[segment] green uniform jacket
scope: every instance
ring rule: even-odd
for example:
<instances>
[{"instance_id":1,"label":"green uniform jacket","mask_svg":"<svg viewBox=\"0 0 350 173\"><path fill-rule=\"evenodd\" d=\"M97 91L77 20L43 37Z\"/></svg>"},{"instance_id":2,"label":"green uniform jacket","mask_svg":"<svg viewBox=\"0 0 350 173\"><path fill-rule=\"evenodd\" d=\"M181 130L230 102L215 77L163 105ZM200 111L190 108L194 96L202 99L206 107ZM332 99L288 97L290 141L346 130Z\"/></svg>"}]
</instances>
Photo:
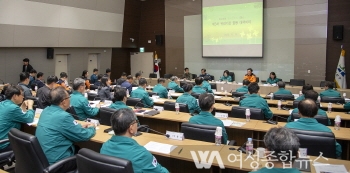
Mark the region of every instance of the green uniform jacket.
<instances>
[{"instance_id":1,"label":"green uniform jacket","mask_svg":"<svg viewBox=\"0 0 350 173\"><path fill-rule=\"evenodd\" d=\"M120 101L117 101L115 102L108 107L114 109L118 110L123 108L127 108L131 109L131 108L127 106L124 102Z\"/></svg>"},{"instance_id":2,"label":"green uniform jacket","mask_svg":"<svg viewBox=\"0 0 350 173\"><path fill-rule=\"evenodd\" d=\"M299 96L297 99L294 100L300 101L305 99L304 95Z\"/></svg>"},{"instance_id":3,"label":"green uniform jacket","mask_svg":"<svg viewBox=\"0 0 350 173\"><path fill-rule=\"evenodd\" d=\"M196 98L195 98L190 94L187 92L184 93L184 94L177 98L176 102L179 103L183 103L187 104L190 112L191 113L195 112L193 111L201 112L201 110L199 106L198 105Z\"/></svg>"},{"instance_id":4,"label":"green uniform jacket","mask_svg":"<svg viewBox=\"0 0 350 173\"><path fill-rule=\"evenodd\" d=\"M327 115L326 111L322 110L323 109L318 109L317 115L319 115L326 116L328 120L328 124L330 127L331 123L331 122ZM297 113L299 112L298 108L295 108L292 112L292 113L290 114ZM290 115L287 120L287 122L292 122L291 117Z\"/></svg>"},{"instance_id":5,"label":"green uniform jacket","mask_svg":"<svg viewBox=\"0 0 350 173\"><path fill-rule=\"evenodd\" d=\"M153 100L151 100L147 91L145 91L145 89L141 87L136 88L138 89L132 91L131 93L131 97L134 98L140 98L142 102L144 105L149 107L153 106L154 102L153 104Z\"/></svg>"},{"instance_id":6,"label":"green uniform jacket","mask_svg":"<svg viewBox=\"0 0 350 173\"><path fill-rule=\"evenodd\" d=\"M266 82L268 84L274 84L280 81L278 80L280 79L276 78L274 79L268 78Z\"/></svg>"},{"instance_id":7,"label":"green uniform jacket","mask_svg":"<svg viewBox=\"0 0 350 173\"><path fill-rule=\"evenodd\" d=\"M168 94L168 90L161 84L157 84L155 87L154 85L153 92L156 92L160 98L167 98Z\"/></svg>"},{"instance_id":8,"label":"green uniform jacket","mask_svg":"<svg viewBox=\"0 0 350 173\"><path fill-rule=\"evenodd\" d=\"M299 173L301 172L297 169L293 168L285 168L287 169L279 168L275 168L269 169L265 167L263 168L262 168L256 171L248 172L251 173Z\"/></svg>"},{"instance_id":9,"label":"green uniform jacket","mask_svg":"<svg viewBox=\"0 0 350 173\"><path fill-rule=\"evenodd\" d=\"M194 93L202 94L207 92L200 86L196 85L195 85L192 90L193 94Z\"/></svg>"},{"instance_id":10,"label":"green uniform jacket","mask_svg":"<svg viewBox=\"0 0 350 173\"><path fill-rule=\"evenodd\" d=\"M79 120L85 120L90 117L96 116L98 114L99 110L98 108L92 108L87 100L82 93L75 91L71 94L70 103L70 105L74 107L76 113L79 118Z\"/></svg>"},{"instance_id":11,"label":"green uniform jacket","mask_svg":"<svg viewBox=\"0 0 350 173\"><path fill-rule=\"evenodd\" d=\"M65 111L60 107L55 105L51 105L43 110L40 117L36 130L36 136L50 164L55 163L63 159L75 155L75 148L73 143L83 141L87 141L94 136L96 131L94 127L84 128L78 123L74 119L70 114Z\"/></svg>"},{"instance_id":12,"label":"green uniform jacket","mask_svg":"<svg viewBox=\"0 0 350 173\"><path fill-rule=\"evenodd\" d=\"M223 81L232 82L232 80L231 76L228 76L224 77L226 76L221 76L220 80Z\"/></svg>"},{"instance_id":13,"label":"green uniform jacket","mask_svg":"<svg viewBox=\"0 0 350 173\"><path fill-rule=\"evenodd\" d=\"M212 93L214 92L212 91L210 83L207 81L203 81L202 86L201 87L205 90L207 91L205 92Z\"/></svg>"},{"instance_id":14,"label":"green uniform jacket","mask_svg":"<svg viewBox=\"0 0 350 173\"><path fill-rule=\"evenodd\" d=\"M257 108L262 109L262 110L264 114L266 119L270 119L273 115L273 114L269 108L269 107L266 100L261 97L257 94L251 94L247 95L244 95L247 97L245 98L239 102L239 105L242 107L246 107Z\"/></svg>"},{"instance_id":15,"label":"green uniform jacket","mask_svg":"<svg viewBox=\"0 0 350 173\"><path fill-rule=\"evenodd\" d=\"M243 86L241 87L236 89L236 92L243 92L248 93L248 86Z\"/></svg>"},{"instance_id":16,"label":"green uniform jacket","mask_svg":"<svg viewBox=\"0 0 350 173\"><path fill-rule=\"evenodd\" d=\"M226 144L228 139L228 135L227 135L225 127L223 123L220 119L216 118L209 112L205 111L201 111L200 113L194 116L193 116L189 119L189 123L197 124L208 125L217 126L222 127L222 141L225 146ZM213 143L215 140L216 139L213 139Z\"/></svg>"},{"instance_id":17,"label":"green uniform jacket","mask_svg":"<svg viewBox=\"0 0 350 173\"><path fill-rule=\"evenodd\" d=\"M8 139L8 134L11 128L21 129L21 123L29 123L33 122L33 121L35 114L33 110L29 110L25 113L23 113L21 108L13 102L11 100L7 100L0 102L0 140L7 139ZM9 142L0 145L0 149L2 149L8 146Z\"/></svg>"},{"instance_id":18,"label":"green uniform jacket","mask_svg":"<svg viewBox=\"0 0 350 173\"><path fill-rule=\"evenodd\" d=\"M184 91L176 82L172 81L171 80L168 84L168 88L170 88L176 92L178 92L183 93Z\"/></svg>"},{"instance_id":19,"label":"green uniform jacket","mask_svg":"<svg viewBox=\"0 0 350 173\"><path fill-rule=\"evenodd\" d=\"M328 89L320 93L320 97L341 97L340 93L337 91L333 89Z\"/></svg>"},{"instance_id":20,"label":"green uniform jacket","mask_svg":"<svg viewBox=\"0 0 350 173\"><path fill-rule=\"evenodd\" d=\"M137 143L134 139L128 137L122 136L113 135L108 141L103 144L100 153L103 154L120 158L125 159L126 159L132 162L133 169L135 173L168 173L169 171L158 163L155 157L146 149L142 146Z\"/></svg>"},{"instance_id":21,"label":"green uniform jacket","mask_svg":"<svg viewBox=\"0 0 350 173\"><path fill-rule=\"evenodd\" d=\"M345 109L349 110L350 108L350 102L348 102L344 104L344 109Z\"/></svg>"},{"instance_id":22,"label":"green uniform jacket","mask_svg":"<svg viewBox=\"0 0 350 173\"><path fill-rule=\"evenodd\" d=\"M285 125L286 128L296 129L313 131L328 132L333 132L328 127L323 125L323 124L318 123L316 119L312 118L300 118L298 121L294 122L290 122ZM342 148L340 144L335 141L336 143L336 156L339 157L340 157L342 152Z\"/></svg>"},{"instance_id":23,"label":"green uniform jacket","mask_svg":"<svg viewBox=\"0 0 350 173\"><path fill-rule=\"evenodd\" d=\"M285 89L285 88L281 88L275 92L274 95L277 94L281 94L292 95L292 92L288 90Z\"/></svg>"}]
</instances>

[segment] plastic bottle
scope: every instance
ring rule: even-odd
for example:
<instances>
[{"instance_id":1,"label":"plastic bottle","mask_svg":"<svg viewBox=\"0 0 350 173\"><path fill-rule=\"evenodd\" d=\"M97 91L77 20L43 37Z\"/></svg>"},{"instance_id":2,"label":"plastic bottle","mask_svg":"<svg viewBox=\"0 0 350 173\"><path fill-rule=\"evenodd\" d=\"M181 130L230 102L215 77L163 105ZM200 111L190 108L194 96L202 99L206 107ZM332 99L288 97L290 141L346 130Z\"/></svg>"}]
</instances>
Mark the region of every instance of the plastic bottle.
<instances>
[{"instance_id":1,"label":"plastic bottle","mask_svg":"<svg viewBox=\"0 0 350 173\"><path fill-rule=\"evenodd\" d=\"M343 93L343 97L345 100L346 96L346 93Z\"/></svg>"},{"instance_id":2,"label":"plastic bottle","mask_svg":"<svg viewBox=\"0 0 350 173\"><path fill-rule=\"evenodd\" d=\"M179 110L180 108L179 103L175 103L175 106L176 114L179 114Z\"/></svg>"},{"instance_id":3,"label":"plastic bottle","mask_svg":"<svg viewBox=\"0 0 350 173\"><path fill-rule=\"evenodd\" d=\"M282 103L280 99L278 102L278 110L281 110L281 107Z\"/></svg>"},{"instance_id":4,"label":"plastic bottle","mask_svg":"<svg viewBox=\"0 0 350 173\"><path fill-rule=\"evenodd\" d=\"M38 89L38 86L35 86L35 91L39 90Z\"/></svg>"},{"instance_id":5,"label":"plastic bottle","mask_svg":"<svg viewBox=\"0 0 350 173\"><path fill-rule=\"evenodd\" d=\"M248 141L246 143L246 154L251 155L253 155L253 149L254 151L253 145L252 138L248 138Z\"/></svg>"},{"instance_id":6,"label":"plastic bottle","mask_svg":"<svg viewBox=\"0 0 350 173\"><path fill-rule=\"evenodd\" d=\"M327 112L330 113L331 113L332 109L332 103L328 103L328 108Z\"/></svg>"},{"instance_id":7,"label":"plastic bottle","mask_svg":"<svg viewBox=\"0 0 350 173\"><path fill-rule=\"evenodd\" d=\"M250 117L251 113L250 114L250 109L246 109L245 116L246 114L246 121L249 122L250 121Z\"/></svg>"},{"instance_id":8,"label":"plastic bottle","mask_svg":"<svg viewBox=\"0 0 350 173\"><path fill-rule=\"evenodd\" d=\"M216 128L215 137L215 145L221 145L222 131L222 127L218 127Z\"/></svg>"},{"instance_id":9,"label":"plastic bottle","mask_svg":"<svg viewBox=\"0 0 350 173\"><path fill-rule=\"evenodd\" d=\"M274 94L272 92L271 95L270 100L273 100Z\"/></svg>"},{"instance_id":10,"label":"plastic bottle","mask_svg":"<svg viewBox=\"0 0 350 173\"><path fill-rule=\"evenodd\" d=\"M227 97L227 90L225 90L225 97Z\"/></svg>"},{"instance_id":11,"label":"plastic bottle","mask_svg":"<svg viewBox=\"0 0 350 173\"><path fill-rule=\"evenodd\" d=\"M84 97L87 98L88 98L88 94L86 93L84 93Z\"/></svg>"},{"instance_id":12,"label":"plastic bottle","mask_svg":"<svg viewBox=\"0 0 350 173\"><path fill-rule=\"evenodd\" d=\"M126 96L129 97L129 90L127 88L126 92Z\"/></svg>"},{"instance_id":13,"label":"plastic bottle","mask_svg":"<svg viewBox=\"0 0 350 173\"><path fill-rule=\"evenodd\" d=\"M336 130L340 130L341 117L338 115L335 117L334 124L334 129Z\"/></svg>"},{"instance_id":14,"label":"plastic bottle","mask_svg":"<svg viewBox=\"0 0 350 173\"><path fill-rule=\"evenodd\" d=\"M171 95L169 91L168 94L168 99L171 99Z\"/></svg>"},{"instance_id":15,"label":"plastic bottle","mask_svg":"<svg viewBox=\"0 0 350 173\"><path fill-rule=\"evenodd\" d=\"M317 100L320 104L321 99L321 98L322 97L318 96Z\"/></svg>"}]
</instances>

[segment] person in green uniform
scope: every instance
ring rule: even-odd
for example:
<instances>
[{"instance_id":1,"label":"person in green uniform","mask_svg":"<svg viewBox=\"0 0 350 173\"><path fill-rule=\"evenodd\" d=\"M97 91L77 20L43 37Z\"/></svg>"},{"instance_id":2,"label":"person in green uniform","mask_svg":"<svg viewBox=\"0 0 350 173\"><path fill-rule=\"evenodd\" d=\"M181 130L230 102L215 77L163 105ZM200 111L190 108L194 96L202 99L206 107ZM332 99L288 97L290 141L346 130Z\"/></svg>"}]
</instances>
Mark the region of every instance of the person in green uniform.
<instances>
[{"instance_id":1,"label":"person in green uniform","mask_svg":"<svg viewBox=\"0 0 350 173\"><path fill-rule=\"evenodd\" d=\"M306 91L311 90L313 90L313 86L309 84L307 84L303 86L302 91L302 95L297 98L297 99L295 100L300 101L305 99L305 95L304 97Z\"/></svg>"},{"instance_id":2,"label":"person in green uniform","mask_svg":"<svg viewBox=\"0 0 350 173\"><path fill-rule=\"evenodd\" d=\"M312 131L328 132L332 132L332 130L328 127L322 124L318 123L316 119L313 118L316 114L317 116L318 108L314 100L307 98L301 101L300 101L298 105L299 115L301 118L297 121L293 122L289 122L284 126L287 128ZM341 145L335 141L336 143L336 154L337 158L341 158L342 149Z\"/></svg>"},{"instance_id":3,"label":"person in green uniform","mask_svg":"<svg viewBox=\"0 0 350 173\"><path fill-rule=\"evenodd\" d=\"M300 145L298 137L294 134L292 130L282 127L273 127L265 134L264 139L266 160L271 160L265 164L273 168L264 167L256 171L249 173L301 173L298 169L286 166L291 164L298 156L298 153ZM287 154L283 158L281 152L286 152Z\"/></svg>"},{"instance_id":4,"label":"person in green uniform","mask_svg":"<svg viewBox=\"0 0 350 173\"><path fill-rule=\"evenodd\" d=\"M168 84L168 88L170 88L176 92L182 93L184 92L182 88L176 83L178 80L179 79L175 76L173 76L169 79L171 80Z\"/></svg>"},{"instance_id":5,"label":"person in green uniform","mask_svg":"<svg viewBox=\"0 0 350 173\"><path fill-rule=\"evenodd\" d=\"M126 89L121 87L116 87L114 92L113 105L112 103L109 107L117 110L123 108L127 108L132 109L126 105L127 97L126 93Z\"/></svg>"},{"instance_id":6,"label":"person in green uniform","mask_svg":"<svg viewBox=\"0 0 350 173\"><path fill-rule=\"evenodd\" d=\"M246 95L246 98L245 98L239 102L239 105L242 107L258 108L262 110L266 119L270 119L273 115L268 105L266 100L259 95L258 94L260 88L258 84L259 83L253 82L248 85L248 87L249 95Z\"/></svg>"},{"instance_id":7,"label":"person in green uniform","mask_svg":"<svg viewBox=\"0 0 350 173\"><path fill-rule=\"evenodd\" d=\"M308 90L304 92L306 93L304 94L306 99L310 99L316 102L318 97L318 93L316 91L312 90ZM331 123L331 122L327 115L326 111L322 110L323 109L318 108L317 115L319 115L326 116L328 120L328 124L330 127ZM291 114L295 113L299 113L299 112L298 108L297 108L293 109L293 110ZM292 115L290 115L287 120L287 122L292 122L291 117L292 119Z\"/></svg>"},{"instance_id":8,"label":"person in green uniform","mask_svg":"<svg viewBox=\"0 0 350 173\"><path fill-rule=\"evenodd\" d=\"M236 92L241 92L248 93L248 86L250 83L250 81L248 80L243 80L242 85L243 83L243 86L239 88L236 89Z\"/></svg>"},{"instance_id":9,"label":"person in green uniform","mask_svg":"<svg viewBox=\"0 0 350 173\"><path fill-rule=\"evenodd\" d=\"M193 87L192 92L195 93L201 94L206 93L206 89L205 91L202 87L203 79L202 77L197 77L195 80L195 84L197 84Z\"/></svg>"},{"instance_id":10,"label":"person in green uniform","mask_svg":"<svg viewBox=\"0 0 350 173\"><path fill-rule=\"evenodd\" d=\"M279 77L278 79L275 73L276 72L271 72L268 79L267 79L266 83L269 84L278 84L276 83L280 81Z\"/></svg>"},{"instance_id":11,"label":"person in green uniform","mask_svg":"<svg viewBox=\"0 0 350 173\"><path fill-rule=\"evenodd\" d=\"M95 135L96 131L94 125L89 123L80 124L74 120L73 116L69 114L66 110L70 107L70 96L66 90L62 87L58 87L53 89L50 93L51 101L51 106L44 109L40 116L38 124L36 130L35 135L37 138L45 155L48 160L49 164L52 164L69 157L77 153L75 149L74 143L76 142L87 141Z\"/></svg>"},{"instance_id":12,"label":"person in green uniform","mask_svg":"<svg viewBox=\"0 0 350 173\"><path fill-rule=\"evenodd\" d=\"M187 80L191 80L192 79L192 75L189 71L189 68L186 67L184 70L183 79Z\"/></svg>"},{"instance_id":13,"label":"person in green uniform","mask_svg":"<svg viewBox=\"0 0 350 173\"><path fill-rule=\"evenodd\" d=\"M158 79L158 83L155 87L154 85L153 92L156 92L160 98L167 98L168 94L168 92L167 88L163 86L165 84L165 80L164 78L160 78Z\"/></svg>"},{"instance_id":14,"label":"person in green uniform","mask_svg":"<svg viewBox=\"0 0 350 173\"><path fill-rule=\"evenodd\" d=\"M288 90L285 89L285 82L281 81L280 80L277 84L279 89L274 93L274 95L278 94L291 95L292 95L292 92Z\"/></svg>"},{"instance_id":15,"label":"person in green uniform","mask_svg":"<svg viewBox=\"0 0 350 173\"><path fill-rule=\"evenodd\" d=\"M334 88L334 83L329 81L326 81L325 84L325 91L324 91L320 93L320 97L341 97L340 93L332 88Z\"/></svg>"},{"instance_id":16,"label":"person in green uniform","mask_svg":"<svg viewBox=\"0 0 350 173\"><path fill-rule=\"evenodd\" d=\"M35 114L33 108L33 100L29 100L23 101L24 97L24 89L17 85L11 85L7 87L5 92L6 100L0 102L0 140L8 139L8 134L11 128L21 129L21 123L29 123L33 122ZM9 142L4 143L0 144L0 153L2 152L12 150ZM21 104L21 107L17 106Z\"/></svg>"},{"instance_id":17,"label":"person in green uniform","mask_svg":"<svg viewBox=\"0 0 350 173\"><path fill-rule=\"evenodd\" d=\"M92 108L89 103L87 99L87 98L84 97L85 89L85 80L80 78L76 78L73 83L73 94L72 92L70 102L72 107L73 106L77 116L78 116L79 120L85 120L88 118L96 116L99 112L100 105L98 103L95 108Z\"/></svg>"},{"instance_id":18,"label":"person in green uniform","mask_svg":"<svg viewBox=\"0 0 350 173\"><path fill-rule=\"evenodd\" d=\"M220 81L223 81L232 82L232 78L229 74L229 72L230 71L226 70L223 72L223 76L221 76Z\"/></svg>"},{"instance_id":19,"label":"person in green uniform","mask_svg":"<svg viewBox=\"0 0 350 173\"><path fill-rule=\"evenodd\" d=\"M193 116L189 119L189 123L198 124L208 125L222 127L222 144L227 144L228 136L224 125L222 121L214 116L211 112L213 111L215 102L214 96L212 94L204 93L199 96L199 104L201 111L200 113L194 116ZM213 141L214 143L214 138Z\"/></svg>"},{"instance_id":20,"label":"person in green uniform","mask_svg":"<svg viewBox=\"0 0 350 173\"><path fill-rule=\"evenodd\" d=\"M211 86L209 82L211 79L211 77L209 76L204 76L203 79L202 85L201 86L205 91L209 93L213 93L212 88L211 90Z\"/></svg>"},{"instance_id":21,"label":"person in green uniform","mask_svg":"<svg viewBox=\"0 0 350 173\"><path fill-rule=\"evenodd\" d=\"M148 92L144 89L147 87L147 83L146 79L142 78L139 81L139 87L131 92L131 96L129 97L136 98L140 98L142 102L144 105L144 107L152 107L154 103L152 99L150 98Z\"/></svg>"},{"instance_id":22,"label":"person in green uniform","mask_svg":"<svg viewBox=\"0 0 350 173\"><path fill-rule=\"evenodd\" d=\"M145 148L137 143L132 137L137 133L138 127L138 121L135 114L131 109L120 109L113 114L111 118L111 125L115 135L114 135L107 141L103 144L99 153L120 158L125 159L131 161L133 168L134 173L141 173L145 172L150 173L168 173L169 171L164 167L158 163L156 158Z\"/></svg>"},{"instance_id":23,"label":"person in green uniform","mask_svg":"<svg viewBox=\"0 0 350 173\"><path fill-rule=\"evenodd\" d=\"M192 113L197 112L197 113L201 112L201 110L195 97L194 98L191 94L193 86L192 84L185 84L181 87L184 89L185 93L177 98L176 102L179 103L184 103L188 105L188 108L191 114Z\"/></svg>"}]
</instances>

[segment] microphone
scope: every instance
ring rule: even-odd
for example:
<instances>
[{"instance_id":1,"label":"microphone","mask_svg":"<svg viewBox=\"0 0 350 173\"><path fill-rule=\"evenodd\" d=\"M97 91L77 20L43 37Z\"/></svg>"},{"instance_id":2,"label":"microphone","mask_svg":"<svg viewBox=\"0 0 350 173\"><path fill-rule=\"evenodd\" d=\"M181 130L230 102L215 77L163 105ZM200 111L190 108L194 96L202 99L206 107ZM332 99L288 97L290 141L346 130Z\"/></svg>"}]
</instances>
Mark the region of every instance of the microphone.
<instances>
[{"instance_id":1,"label":"microphone","mask_svg":"<svg viewBox=\"0 0 350 173\"><path fill-rule=\"evenodd\" d=\"M1 78L0 81L3 83L1 84L5 84L5 83Z\"/></svg>"},{"instance_id":2,"label":"microphone","mask_svg":"<svg viewBox=\"0 0 350 173\"><path fill-rule=\"evenodd\" d=\"M163 133L150 128L148 125L140 125L139 127L138 125L138 130L142 128L145 128L151 131L156 133L167 137L168 138L171 136L168 134Z\"/></svg>"},{"instance_id":3,"label":"microphone","mask_svg":"<svg viewBox=\"0 0 350 173\"><path fill-rule=\"evenodd\" d=\"M247 140L243 145L238 148L237 151L241 151L242 153L246 153L246 146ZM254 141L262 142L264 140L251 139ZM253 150L253 155L255 152L255 150Z\"/></svg>"},{"instance_id":4,"label":"microphone","mask_svg":"<svg viewBox=\"0 0 350 173\"><path fill-rule=\"evenodd\" d=\"M287 120L289 119L287 118L276 115L273 115L271 118L266 121L266 122L270 124L277 125L278 123L279 122L275 121L272 120L274 116L275 117L281 118Z\"/></svg>"}]
</instances>

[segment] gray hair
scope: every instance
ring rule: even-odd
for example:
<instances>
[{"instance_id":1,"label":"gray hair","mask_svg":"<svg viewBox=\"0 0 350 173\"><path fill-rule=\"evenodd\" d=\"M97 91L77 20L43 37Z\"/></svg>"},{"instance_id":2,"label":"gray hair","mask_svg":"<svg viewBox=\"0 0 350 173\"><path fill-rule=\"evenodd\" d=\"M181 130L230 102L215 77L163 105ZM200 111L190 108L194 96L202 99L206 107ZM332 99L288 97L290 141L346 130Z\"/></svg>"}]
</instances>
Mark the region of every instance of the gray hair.
<instances>
[{"instance_id":1,"label":"gray hair","mask_svg":"<svg viewBox=\"0 0 350 173\"><path fill-rule=\"evenodd\" d=\"M135 113L131 110L133 109L125 108L123 108L116 111L116 112L112 114L111 119L111 126L116 136L117 135L121 135L125 134L127 130L134 121L137 120Z\"/></svg>"},{"instance_id":2,"label":"gray hair","mask_svg":"<svg viewBox=\"0 0 350 173\"><path fill-rule=\"evenodd\" d=\"M73 85L73 89L76 90L78 90L80 86L86 85L85 84L85 80L81 78L77 78L75 79L74 80Z\"/></svg>"},{"instance_id":3,"label":"gray hair","mask_svg":"<svg viewBox=\"0 0 350 173\"><path fill-rule=\"evenodd\" d=\"M56 106L60 105L62 101L66 98L68 94L66 90L62 87L60 86L55 88L50 91L50 101L52 105L56 105Z\"/></svg>"},{"instance_id":4,"label":"gray hair","mask_svg":"<svg viewBox=\"0 0 350 173\"><path fill-rule=\"evenodd\" d=\"M169 79L172 81L174 81L179 78L177 76L173 76Z\"/></svg>"},{"instance_id":5,"label":"gray hair","mask_svg":"<svg viewBox=\"0 0 350 173\"><path fill-rule=\"evenodd\" d=\"M295 160L290 156L296 156L298 155L299 145L300 147L299 139L294 133L292 130L282 127L277 128L276 126L275 128L271 128L265 135L264 138L264 142L267 150L273 152L275 152L270 154L277 157L275 158L281 161L281 160L281 156L277 154L279 154L285 152L290 154L286 156L289 158L285 161L288 161ZM282 159L283 160L285 160L285 158Z\"/></svg>"}]
</instances>

